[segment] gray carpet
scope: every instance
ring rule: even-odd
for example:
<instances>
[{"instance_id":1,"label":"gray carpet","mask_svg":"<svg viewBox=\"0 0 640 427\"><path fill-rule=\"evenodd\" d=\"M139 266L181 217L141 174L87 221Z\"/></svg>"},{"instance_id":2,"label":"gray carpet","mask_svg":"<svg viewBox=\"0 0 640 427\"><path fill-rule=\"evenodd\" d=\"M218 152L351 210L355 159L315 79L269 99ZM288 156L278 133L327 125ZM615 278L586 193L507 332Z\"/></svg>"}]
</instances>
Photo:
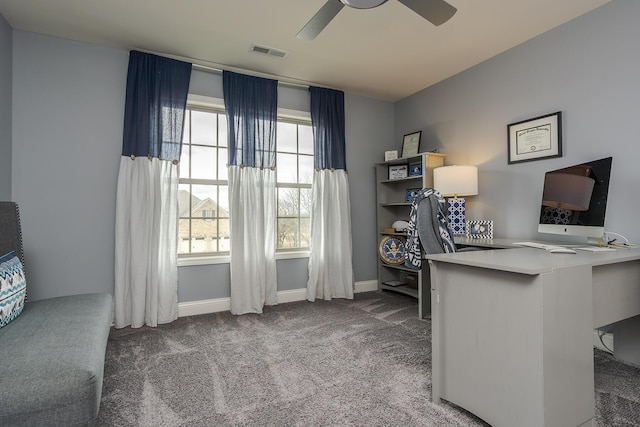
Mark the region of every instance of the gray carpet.
<instances>
[{"instance_id":1,"label":"gray carpet","mask_svg":"<svg viewBox=\"0 0 640 427\"><path fill-rule=\"evenodd\" d=\"M417 320L417 301L400 294L358 293L354 301L342 300L291 303L267 308L262 315L231 316L228 312L181 318L170 324L154 328L112 330L107 348L103 393L98 426L479 426L487 425L471 414L453 405L434 406L431 401L431 379L430 322ZM595 356L596 376L596 423L601 426L635 426L640 416L640 369L619 363L603 352L597 351Z\"/></svg>"}]
</instances>

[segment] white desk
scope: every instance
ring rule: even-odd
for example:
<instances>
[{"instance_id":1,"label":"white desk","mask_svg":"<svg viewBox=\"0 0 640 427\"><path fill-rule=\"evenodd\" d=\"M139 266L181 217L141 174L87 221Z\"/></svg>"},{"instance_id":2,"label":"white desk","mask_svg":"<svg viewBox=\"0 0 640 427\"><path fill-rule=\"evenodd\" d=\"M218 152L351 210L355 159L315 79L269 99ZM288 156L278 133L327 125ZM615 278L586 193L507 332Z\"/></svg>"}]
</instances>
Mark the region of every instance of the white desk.
<instances>
[{"instance_id":1,"label":"white desk","mask_svg":"<svg viewBox=\"0 0 640 427\"><path fill-rule=\"evenodd\" d=\"M468 410L495 426L577 426L594 424L593 329L640 314L640 249L620 249L614 252L563 254L551 254L539 249L519 248L518 249L463 252L452 254L427 255L431 272L432 336L432 381L434 402L439 404L441 397ZM636 318L615 324L615 356L640 365L640 321ZM499 240L494 247L512 247L509 240Z\"/></svg>"}]
</instances>

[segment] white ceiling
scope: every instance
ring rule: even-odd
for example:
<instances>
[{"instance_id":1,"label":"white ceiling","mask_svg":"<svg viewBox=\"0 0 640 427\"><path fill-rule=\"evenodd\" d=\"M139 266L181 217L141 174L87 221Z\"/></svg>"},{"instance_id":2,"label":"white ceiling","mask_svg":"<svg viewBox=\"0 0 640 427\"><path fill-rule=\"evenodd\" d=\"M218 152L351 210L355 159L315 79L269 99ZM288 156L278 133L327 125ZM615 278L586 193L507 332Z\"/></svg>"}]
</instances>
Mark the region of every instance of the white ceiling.
<instances>
[{"instance_id":1,"label":"white ceiling","mask_svg":"<svg viewBox=\"0 0 640 427\"><path fill-rule=\"evenodd\" d=\"M361 10L345 7L314 41L296 39L296 34L323 4L323 0L0 0L0 12L14 29L125 49L138 49L188 59L195 63L230 70L260 73L288 80L337 88L349 93L390 101L396 101L458 73L546 31L609 2L611 0L447 0L459 10L448 23L436 27L397 1L392 0L374 9ZM252 43L289 52L284 59L249 52Z\"/></svg>"}]
</instances>

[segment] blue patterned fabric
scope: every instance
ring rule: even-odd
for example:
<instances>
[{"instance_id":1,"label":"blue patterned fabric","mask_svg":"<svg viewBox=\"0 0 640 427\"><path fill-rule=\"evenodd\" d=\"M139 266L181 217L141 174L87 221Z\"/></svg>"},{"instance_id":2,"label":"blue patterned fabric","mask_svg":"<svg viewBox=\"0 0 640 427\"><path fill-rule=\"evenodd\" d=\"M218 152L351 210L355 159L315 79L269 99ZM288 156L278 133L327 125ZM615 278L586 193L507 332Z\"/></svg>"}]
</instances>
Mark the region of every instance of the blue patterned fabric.
<instances>
[{"instance_id":1,"label":"blue patterned fabric","mask_svg":"<svg viewBox=\"0 0 640 427\"><path fill-rule=\"evenodd\" d=\"M447 223L447 219L445 211L446 201L438 191L430 188L422 188L413 199L412 204L407 238L405 266L414 269L421 269L423 250L428 253L451 253L456 252L456 247L450 230ZM420 208L425 210L421 215ZM434 213L433 206L437 206ZM424 223L419 222L419 217ZM431 200L436 201L432 205Z\"/></svg>"},{"instance_id":2,"label":"blue patterned fabric","mask_svg":"<svg viewBox=\"0 0 640 427\"><path fill-rule=\"evenodd\" d=\"M466 230L466 226L465 215L466 214L465 199L463 198L449 198L448 215L448 223L451 230L454 235L461 235L465 234Z\"/></svg>"},{"instance_id":3,"label":"blue patterned fabric","mask_svg":"<svg viewBox=\"0 0 640 427\"><path fill-rule=\"evenodd\" d=\"M26 282L22 264L14 251L12 251L0 257L0 328L5 326L20 315L23 309L26 295Z\"/></svg>"}]
</instances>

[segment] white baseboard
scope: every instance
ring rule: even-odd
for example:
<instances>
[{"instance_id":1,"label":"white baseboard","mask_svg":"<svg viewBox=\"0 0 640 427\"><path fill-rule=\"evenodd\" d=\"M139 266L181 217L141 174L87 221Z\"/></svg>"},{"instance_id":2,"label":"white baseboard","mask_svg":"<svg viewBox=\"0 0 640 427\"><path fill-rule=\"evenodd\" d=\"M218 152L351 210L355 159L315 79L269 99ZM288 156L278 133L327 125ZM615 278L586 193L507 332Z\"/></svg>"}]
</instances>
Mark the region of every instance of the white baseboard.
<instances>
[{"instance_id":1,"label":"white baseboard","mask_svg":"<svg viewBox=\"0 0 640 427\"><path fill-rule=\"evenodd\" d=\"M370 280L368 281L363 281L357 282L355 283L354 292L357 293L362 292L377 291L378 289L378 281L376 280Z\"/></svg>"},{"instance_id":2,"label":"white baseboard","mask_svg":"<svg viewBox=\"0 0 640 427\"><path fill-rule=\"evenodd\" d=\"M601 342L598 331L594 329L593 342L593 346L601 350L609 352L614 350L614 337L612 333L605 333L603 337ZM602 344L603 341L607 348Z\"/></svg>"},{"instance_id":3,"label":"white baseboard","mask_svg":"<svg viewBox=\"0 0 640 427\"><path fill-rule=\"evenodd\" d=\"M178 317L183 317L188 316L205 314L226 311L230 311L230 298L219 298L217 299L213 299L184 302L178 304Z\"/></svg>"},{"instance_id":4,"label":"white baseboard","mask_svg":"<svg viewBox=\"0 0 640 427\"><path fill-rule=\"evenodd\" d=\"M183 302L178 304L178 317L205 314L226 311L230 311L230 298L223 298ZM306 299L306 288L297 289L278 292L278 303L284 303L302 301ZM356 282L354 288L354 293L373 291L378 290L378 284L377 280L364 281Z\"/></svg>"}]
</instances>

